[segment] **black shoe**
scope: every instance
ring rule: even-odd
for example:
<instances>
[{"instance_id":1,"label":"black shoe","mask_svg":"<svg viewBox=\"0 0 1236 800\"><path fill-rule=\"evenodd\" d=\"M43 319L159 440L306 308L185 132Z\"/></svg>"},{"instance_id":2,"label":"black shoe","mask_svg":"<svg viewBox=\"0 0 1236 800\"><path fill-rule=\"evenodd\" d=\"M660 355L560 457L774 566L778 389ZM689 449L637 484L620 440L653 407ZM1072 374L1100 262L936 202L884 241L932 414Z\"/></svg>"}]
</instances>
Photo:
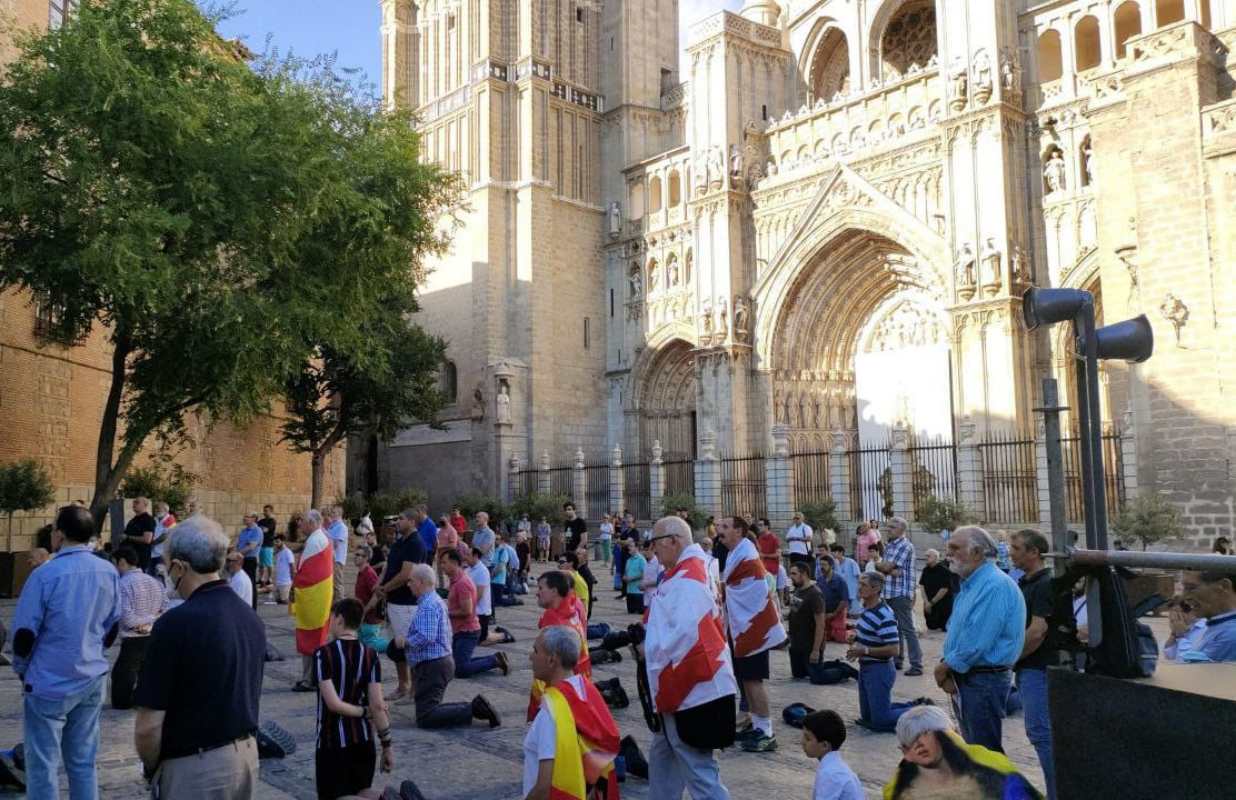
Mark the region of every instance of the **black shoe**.
<instances>
[{"instance_id":1,"label":"black shoe","mask_svg":"<svg viewBox=\"0 0 1236 800\"><path fill-rule=\"evenodd\" d=\"M11 756L5 752L0 752L0 787L22 790L26 789L25 775L23 765L19 765L15 754Z\"/></svg>"},{"instance_id":2,"label":"black shoe","mask_svg":"<svg viewBox=\"0 0 1236 800\"><path fill-rule=\"evenodd\" d=\"M472 701L472 714L477 719L489 722L489 728L495 728L501 726L501 719L499 714L495 708L481 695L477 695Z\"/></svg>"},{"instance_id":3,"label":"black shoe","mask_svg":"<svg viewBox=\"0 0 1236 800\"><path fill-rule=\"evenodd\" d=\"M868 721L859 718L853 720L853 724L857 726L868 730L872 730L871 725Z\"/></svg>"},{"instance_id":4,"label":"black shoe","mask_svg":"<svg viewBox=\"0 0 1236 800\"><path fill-rule=\"evenodd\" d=\"M427 800L423 794L412 780L405 780L400 784L399 795L399 800Z\"/></svg>"},{"instance_id":5,"label":"black shoe","mask_svg":"<svg viewBox=\"0 0 1236 800\"><path fill-rule=\"evenodd\" d=\"M911 705L916 706L932 706L936 705L935 701L928 697L922 696L924 697L919 697L911 701Z\"/></svg>"},{"instance_id":6,"label":"black shoe","mask_svg":"<svg viewBox=\"0 0 1236 800\"><path fill-rule=\"evenodd\" d=\"M292 691L297 692L314 692L318 688L307 682L302 680L295 683L292 688Z\"/></svg>"},{"instance_id":7,"label":"black shoe","mask_svg":"<svg viewBox=\"0 0 1236 800\"><path fill-rule=\"evenodd\" d=\"M910 677L916 676L920 676L924 674L922 668L918 667L912 667L903 674Z\"/></svg>"},{"instance_id":8,"label":"black shoe","mask_svg":"<svg viewBox=\"0 0 1236 800\"><path fill-rule=\"evenodd\" d=\"M895 662L894 664L896 672L897 671L902 671L904 667L904 662Z\"/></svg>"},{"instance_id":9,"label":"black shoe","mask_svg":"<svg viewBox=\"0 0 1236 800\"><path fill-rule=\"evenodd\" d=\"M296 752L296 741L292 734L277 724L271 721L266 721L261 726L256 734L259 759L278 758L284 758Z\"/></svg>"},{"instance_id":10,"label":"black shoe","mask_svg":"<svg viewBox=\"0 0 1236 800\"><path fill-rule=\"evenodd\" d=\"M506 653L502 652L497 652L495 655L498 667L504 676L509 675L510 669L509 659Z\"/></svg>"}]
</instances>

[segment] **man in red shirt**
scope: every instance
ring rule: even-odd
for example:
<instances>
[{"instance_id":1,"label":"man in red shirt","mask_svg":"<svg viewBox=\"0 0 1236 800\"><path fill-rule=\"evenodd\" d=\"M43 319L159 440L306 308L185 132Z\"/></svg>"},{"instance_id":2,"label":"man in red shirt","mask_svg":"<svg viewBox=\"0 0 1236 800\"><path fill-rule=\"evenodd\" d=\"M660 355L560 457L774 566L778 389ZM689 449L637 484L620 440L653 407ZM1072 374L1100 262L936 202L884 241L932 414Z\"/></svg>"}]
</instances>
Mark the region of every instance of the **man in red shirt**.
<instances>
[{"instance_id":1,"label":"man in red shirt","mask_svg":"<svg viewBox=\"0 0 1236 800\"><path fill-rule=\"evenodd\" d=\"M482 672L498 669L506 676L509 672L509 665L506 654L501 652L492 655L473 657L473 653L479 642L480 623L476 613L476 588L464 569L458 550L445 550L440 555L442 569L449 582L447 602L448 614L452 630L452 652L456 678L467 678Z\"/></svg>"},{"instance_id":2,"label":"man in red shirt","mask_svg":"<svg viewBox=\"0 0 1236 800\"><path fill-rule=\"evenodd\" d=\"M456 507L452 509L450 517L448 521L451 527L462 537L469 531L467 519L461 513L460 508Z\"/></svg>"}]
</instances>

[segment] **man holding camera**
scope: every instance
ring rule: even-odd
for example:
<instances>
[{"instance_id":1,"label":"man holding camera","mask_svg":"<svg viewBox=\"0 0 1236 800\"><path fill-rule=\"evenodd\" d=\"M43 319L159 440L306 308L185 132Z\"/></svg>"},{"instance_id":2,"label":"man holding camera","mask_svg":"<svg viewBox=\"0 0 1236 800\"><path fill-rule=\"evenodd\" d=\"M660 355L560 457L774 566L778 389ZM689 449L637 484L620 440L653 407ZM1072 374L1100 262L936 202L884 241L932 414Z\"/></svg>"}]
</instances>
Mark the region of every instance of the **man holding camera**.
<instances>
[{"instance_id":1,"label":"man holding camera","mask_svg":"<svg viewBox=\"0 0 1236 800\"><path fill-rule=\"evenodd\" d=\"M690 526L678 517L665 517L655 524L651 541L657 558L667 572L656 588L643 646L652 701L662 729L655 738L649 756L650 796L666 800L679 800L686 789L694 800L729 800L729 792L721 783L715 750L733 744L737 687L729 653L709 582L703 551L693 543Z\"/></svg>"}]
</instances>

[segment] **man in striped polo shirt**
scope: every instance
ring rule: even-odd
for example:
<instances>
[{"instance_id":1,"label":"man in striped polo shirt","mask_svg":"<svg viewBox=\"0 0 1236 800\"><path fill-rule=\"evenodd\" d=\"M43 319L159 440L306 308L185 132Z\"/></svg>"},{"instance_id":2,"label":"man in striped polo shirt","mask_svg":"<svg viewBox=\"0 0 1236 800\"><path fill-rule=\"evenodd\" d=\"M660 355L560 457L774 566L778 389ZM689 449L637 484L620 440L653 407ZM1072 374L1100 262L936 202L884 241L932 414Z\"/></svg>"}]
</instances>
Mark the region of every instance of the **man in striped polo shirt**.
<instances>
[{"instance_id":1,"label":"man in striped polo shirt","mask_svg":"<svg viewBox=\"0 0 1236 800\"><path fill-rule=\"evenodd\" d=\"M868 572L859 577L859 598L864 609L851 636L851 643L846 659L859 661L860 718L855 723L876 732L894 732L900 715L909 707L931 702L923 697L909 703L891 703L891 693L896 674L892 662L898 651L899 641L897 622L893 610L883 601L884 576L876 572Z\"/></svg>"}]
</instances>

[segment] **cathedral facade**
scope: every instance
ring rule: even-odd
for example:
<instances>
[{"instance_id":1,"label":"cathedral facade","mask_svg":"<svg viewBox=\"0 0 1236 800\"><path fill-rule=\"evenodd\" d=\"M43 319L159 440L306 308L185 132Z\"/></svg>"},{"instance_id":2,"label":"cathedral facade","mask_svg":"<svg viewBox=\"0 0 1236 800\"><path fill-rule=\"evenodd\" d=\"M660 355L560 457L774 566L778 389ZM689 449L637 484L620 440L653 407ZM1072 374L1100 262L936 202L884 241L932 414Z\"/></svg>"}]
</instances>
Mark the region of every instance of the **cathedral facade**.
<instances>
[{"instance_id":1,"label":"cathedral facade","mask_svg":"<svg viewBox=\"0 0 1236 800\"><path fill-rule=\"evenodd\" d=\"M1135 483L1173 498L1198 539L1232 532L1234 518L1236 274L1236 100L1232 100L1236 0L750 0L739 14L721 10L691 25L681 63L675 0L383 0L383 86L387 103L418 109L425 158L462 173L467 190L450 253L431 264L418 320L450 342L443 385L452 401L438 426L415 426L389 444L353 447L353 486L425 485L438 505L466 492L507 493L513 464L647 459L656 443L665 458L694 459L705 436L722 454L769 452L775 430L792 451L828 450L840 437L858 447L904 429L917 441L951 442L961 424L986 438L1034 430L1042 376L1057 375L1066 399L1072 391L1072 344L1063 326L1030 334L1021 323L1021 295L1030 286L1082 288L1094 293L1102 323L1147 313L1156 334L1156 355L1144 364L1107 363L1101 373L1106 424L1136 439Z\"/></svg>"}]
</instances>

